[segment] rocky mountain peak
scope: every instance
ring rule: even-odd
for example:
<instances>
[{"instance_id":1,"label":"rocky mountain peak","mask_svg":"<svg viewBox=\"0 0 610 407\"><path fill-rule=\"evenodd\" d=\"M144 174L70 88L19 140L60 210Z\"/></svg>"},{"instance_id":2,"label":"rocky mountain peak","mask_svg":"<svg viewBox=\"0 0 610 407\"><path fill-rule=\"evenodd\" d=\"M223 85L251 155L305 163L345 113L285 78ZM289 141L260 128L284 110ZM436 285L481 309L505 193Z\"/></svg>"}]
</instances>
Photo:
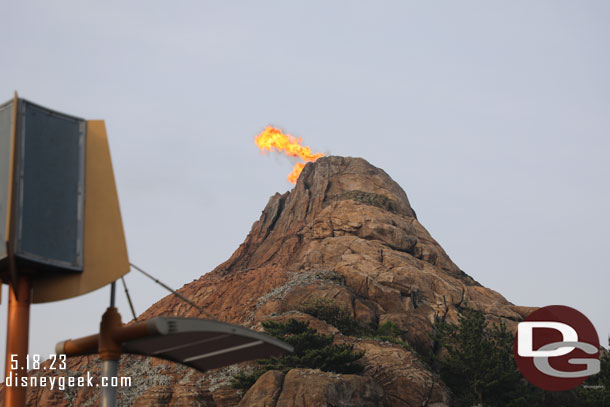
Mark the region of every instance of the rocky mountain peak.
<instances>
[{"instance_id":1,"label":"rocky mountain peak","mask_svg":"<svg viewBox=\"0 0 610 407\"><path fill-rule=\"evenodd\" d=\"M385 171L372 165L362 158L331 156L324 157L313 163L309 163L303 171L294 190L290 193L295 201L307 199L315 204L310 207L317 209L316 203L320 202L323 206L334 201L350 199L374 206L402 215L416 217L414 212L404 191Z\"/></svg>"},{"instance_id":2,"label":"rocky mountain peak","mask_svg":"<svg viewBox=\"0 0 610 407\"><path fill-rule=\"evenodd\" d=\"M286 374L275 371L263 375L244 397L229 386L231 377L241 367L233 367L204 373L184 372L185 368L164 361L126 357L122 360L123 372L138 378L130 390L120 394L124 405L201 405L218 407L249 406L281 407L291 405L433 406L446 407L451 404L451 396L447 388L412 350L427 353L431 346L430 334L436 321L457 322L459 309L464 306L482 311L489 321L504 321L508 327L513 327L531 310L510 303L498 293L479 284L461 270L419 222L403 189L383 171L360 158L329 156L307 164L292 191L273 195L243 242L228 260L178 290L207 311L206 315L171 295L160 300L140 316L141 321L160 315L206 318L210 314L219 320L260 329L262 321L294 319L308 321L312 327L325 334L335 334L335 340L353 344L355 350L363 352L364 376L338 375L294 368ZM403 332L408 348L377 340L340 335L337 327L304 311L304 305L318 301L338 307L362 326L378 327L389 321ZM71 400L41 388L40 406L69 406ZM99 359L75 358L70 363L70 371L99 370ZM72 396L83 402L92 403L98 394L87 388Z\"/></svg>"},{"instance_id":3,"label":"rocky mountain peak","mask_svg":"<svg viewBox=\"0 0 610 407\"><path fill-rule=\"evenodd\" d=\"M280 241L298 240L294 248L295 253L301 251L311 243L329 237L352 236L368 240L381 242L389 248L407 253L438 266L447 272L459 276L465 276L421 226L404 190L384 171L372 165L362 158L328 156L307 164L293 189L283 194L277 193L270 198L259 220L255 222L246 240L228 261L220 265L216 270L225 272L258 267L271 260L281 249ZM301 267L305 265L292 260L288 262Z\"/></svg>"}]
</instances>

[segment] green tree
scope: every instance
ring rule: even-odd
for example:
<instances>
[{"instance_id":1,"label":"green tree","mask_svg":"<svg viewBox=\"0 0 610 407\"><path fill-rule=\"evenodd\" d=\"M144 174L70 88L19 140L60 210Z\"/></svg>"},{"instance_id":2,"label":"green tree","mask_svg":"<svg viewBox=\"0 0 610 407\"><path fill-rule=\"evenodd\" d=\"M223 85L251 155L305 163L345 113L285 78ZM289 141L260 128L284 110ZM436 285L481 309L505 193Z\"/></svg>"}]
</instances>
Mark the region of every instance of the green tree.
<instances>
[{"instance_id":1,"label":"green tree","mask_svg":"<svg viewBox=\"0 0 610 407\"><path fill-rule=\"evenodd\" d=\"M362 326L352 317L350 312L347 309L339 307L333 300L325 298L316 298L301 304L298 309L299 311L313 316L337 328L342 334L352 336L360 336L369 331L370 329Z\"/></svg>"},{"instance_id":2,"label":"green tree","mask_svg":"<svg viewBox=\"0 0 610 407\"><path fill-rule=\"evenodd\" d=\"M513 356L513 336L502 323L489 326L481 312L467 308L461 308L458 326L441 321L436 323L433 338L437 350L446 349L433 355L431 361L445 382L453 391L457 407L477 405L493 407L520 407L542 405L544 393L525 381L516 366Z\"/></svg>"},{"instance_id":3,"label":"green tree","mask_svg":"<svg viewBox=\"0 0 610 407\"><path fill-rule=\"evenodd\" d=\"M343 335L352 336L364 339L369 339L388 342L400 345L413 352L413 349L404 339L406 332L400 329L393 323L389 321L377 326L373 325L365 326L356 321L348 310L337 305L333 300L325 298L316 298L301 304L298 310L302 312L313 316L337 328Z\"/></svg>"},{"instance_id":4,"label":"green tree","mask_svg":"<svg viewBox=\"0 0 610 407\"><path fill-rule=\"evenodd\" d=\"M582 385L577 388L576 392L578 396L578 407L610 407L610 352L602 348L600 358L600 371L599 373L588 378ZM608 342L610 348L610 339L609 337Z\"/></svg>"},{"instance_id":5,"label":"green tree","mask_svg":"<svg viewBox=\"0 0 610 407\"><path fill-rule=\"evenodd\" d=\"M333 344L333 337L319 334L314 329L310 328L308 322L302 322L291 319L285 323L269 321L262 323L266 333L288 343L294 347L294 353L278 357L264 359L257 361L259 366L254 372L247 374L237 374L233 380L233 387L245 389L251 387L262 374L269 370L277 370L285 372L293 368L310 368L330 372L345 374L358 374L362 372L363 366L355 362L363 356L365 352L354 352L353 345L343 344Z\"/></svg>"}]
</instances>

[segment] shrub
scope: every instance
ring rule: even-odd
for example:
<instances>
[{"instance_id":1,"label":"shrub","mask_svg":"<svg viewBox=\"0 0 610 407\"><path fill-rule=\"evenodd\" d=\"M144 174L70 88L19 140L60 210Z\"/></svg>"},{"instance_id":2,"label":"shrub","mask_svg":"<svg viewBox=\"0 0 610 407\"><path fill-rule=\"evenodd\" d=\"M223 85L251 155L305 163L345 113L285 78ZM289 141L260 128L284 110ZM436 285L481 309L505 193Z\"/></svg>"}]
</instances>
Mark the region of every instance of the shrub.
<instances>
[{"instance_id":1,"label":"shrub","mask_svg":"<svg viewBox=\"0 0 610 407\"><path fill-rule=\"evenodd\" d=\"M407 332L397 327L392 321L387 321L383 324L378 326L377 329L370 329L368 334L363 335L361 337L375 340L388 342L400 345L411 352L415 352L408 342L403 339L406 333Z\"/></svg>"},{"instance_id":2,"label":"shrub","mask_svg":"<svg viewBox=\"0 0 610 407\"><path fill-rule=\"evenodd\" d=\"M285 323L269 321L262 323L266 333L288 343L294 347L294 353L278 357L264 359L257 361L259 366L254 372L247 374L242 373L234 376L232 384L234 388L246 389L252 386L261 375L269 370L277 370L285 372L293 368L304 368L319 369L323 371L345 374L358 374L362 372L363 366L355 362L363 356L365 352L355 352L352 345L343 344L339 345L333 344L333 337L319 334L314 329L310 328L308 322L302 322L291 319Z\"/></svg>"},{"instance_id":3,"label":"shrub","mask_svg":"<svg viewBox=\"0 0 610 407\"><path fill-rule=\"evenodd\" d=\"M403 338L406 332L400 329L390 321L387 321L383 324L376 327L372 326L363 326L354 319L349 311L340 307L332 300L324 298L316 298L301 305L298 310L302 312L313 316L334 326L344 335L353 336L364 339L369 339L388 342L398 344L413 352L412 348Z\"/></svg>"},{"instance_id":4,"label":"shrub","mask_svg":"<svg viewBox=\"0 0 610 407\"><path fill-rule=\"evenodd\" d=\"M344 335L357 336L363 333L366 329L360 325L357 321L353 319L350 312L346 309L339 307L333 300L325 298L316 298L304 303L297 309L302 312L311 315L334 326Z\"/></svg>"}]
</instances>

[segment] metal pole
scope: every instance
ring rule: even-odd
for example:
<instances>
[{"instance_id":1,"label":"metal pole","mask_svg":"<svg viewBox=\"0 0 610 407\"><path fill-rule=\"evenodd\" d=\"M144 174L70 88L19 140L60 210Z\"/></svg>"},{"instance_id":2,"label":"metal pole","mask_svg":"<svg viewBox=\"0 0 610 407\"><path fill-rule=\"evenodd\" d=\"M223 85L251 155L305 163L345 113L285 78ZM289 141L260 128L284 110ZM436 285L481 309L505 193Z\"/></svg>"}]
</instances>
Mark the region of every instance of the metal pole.
<instances>
[{"instance_id":1,"label":"metal pole","mask_svg":"<svg viewBox=\"0 0 610 407\"><path fill-rule=\"evenodd\" d=\"M137 317L136 314L130 295L125 282L124 278L121 275L121 278L125 293L131 310L134 320L137 321Z\"/></svg>"},{"instance_id":2,"label":"metal pole","mask_svg":"<svg viewBox=\"0 0 610 407\"><path fill-rule=\"evenodd\" d=\"M117 387L111 384L116 384L118 371L118 363L121 353L121 344L116 341L113 337L113 332L123 326L120 315L115 307L115 282L111 282L110 306L103 315L100 325L100 333L98 345L98 350L102 360L102 372L101 407L116 407L117 401Z\"/></svg>"},{"instance_id":3,"label":"metal pole","mask_svg":"<svg viewBox=\"0 0 610 407\"><path fill-rule=\"evenodd\" d=\"M113 380L117 381L118 369L118 360L104 360L102 363L102 376L106 382L101 384L103 384L101 396L101 407L116 407L117 397L117 386L112 386Z\"/></svg>"},{"instance_id":4,"label":"metal pole","mask_svg":"<svg viewBox=\"0 0 610 407\"><path fill-rule=\"evenodd\" d=\"M114 280L111 284L111 290L110 303L110 307L115 307L115 282Z\"/></svg>"},{"instance_id":5,"label":"metal pole","mask_svg":"<svg viewBox=\"0 0 610 407\"><path fill-rule=\"evenodd\" d=\"M165 284L160 281L142 269L130 262L130 266L141 272L143 274L175 295L179 298L186 302L190 305L198 310L209 318L211 319L215 319L213 316L206 312L203 308L196 304L192 301Z\"/></svg>"},{"instance_id":6,"label":"metal pole","mask_svg":"<svg viewBox=\"0 0 610 407\"><path fill-rule=\"evenodd\" d=\"M30 366L27 366L27 362L29 331L29 314L31 299L31 285L28 277L24 275L18 275L16 288L11 280L9 287L9 297L7 327L6 357L5 378L5 390L4 407L21 407L25 406L26 394L26 386L18 386L18 379L26 375Z\"/></svg>"}]
</instances>

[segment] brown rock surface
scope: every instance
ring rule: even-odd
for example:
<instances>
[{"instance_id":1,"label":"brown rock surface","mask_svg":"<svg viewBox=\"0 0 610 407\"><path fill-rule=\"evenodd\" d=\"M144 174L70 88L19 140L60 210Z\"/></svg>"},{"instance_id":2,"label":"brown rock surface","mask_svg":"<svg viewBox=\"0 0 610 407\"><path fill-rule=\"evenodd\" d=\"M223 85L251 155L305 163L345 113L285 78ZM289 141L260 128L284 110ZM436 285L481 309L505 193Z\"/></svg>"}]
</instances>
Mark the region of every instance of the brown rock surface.
<instances>
[{"instance_id":1,"label":"brown rock surface","mask_svg":"<svg viewBox=\"0 0 610 407\"><path fill-rule=\"evenodd\" d=\"M312 406L321 407L346 407L350 406L369 407L382 407L383 389L369 377L353 375L340 375L308 369L292 369L286 375L277 371L269 371L259 379L253 387L249 389L240 403L239 407L308 407Z\"/></svg>"},{"instance_id":2,"label":"brown rock surface","mask_svg":"<svg viewBox=\"0 0 610 407\"><path fill-rule=\"evenodd\" d=\"M314 370L292 369L285 376L281 394L278 399L277 407L307 407L311 406L330 407L338 406L345 407L351 406L370 407L377 407L381 405L382 388L369 377L353 375L340 375Z\"/></svg>"},{"instance_id":3,"label":"brown rock surface","mask_svg":"<svg viewBox=\"0 0 610 407\"><path fill-rule=\"evenodd\" d=\"M220 320L260 328L260 321L292 315L303 303L318 298L326 298L345 308L360 322L368 325L391 321L406 331L406 338L415 349L426 349L430 346L428 334L437 318L456 321L458 308L464 305L481 310L492 320L502 319L511 327L528 312L528 308L514 306L495 291L483 287L459 269L419 222L404 191L382 170L362 159L330 156L306 165L293 190L272 196L245 240L230 258L215 269L181 288L180 293L190 298ZM294 369L285 376L275 405L273 392L279 389L279 376L269 373L259 380L240 403L241 394L228 386L232 374L245 367L238 366L202 373L164 361L125 356L121 362L123 374L135 377L133 387L120 390L120 405L200 405L204 406L269 405L283 406L364 405L407 406L441 406L451 404L446 386L420 363L414 354L398 346L370 341L360 341L337 335L338 340L355 341L356 348L364 351L365 376L344 376ZM34 389L28 392L28 405L51 406L93 405L99 401L95 388L62 392ZM140 318L146 319L159 315L202 317L199 312L172 295L152 305ZM99 375L99 359L90 357L71 359L69 367L71 374L92 370ZM298 314L326 333L334 333L334 327Z\"/></svg>"},{"instance_id":4,"label":"brown rock surface","mask_svg":"<svg viewBox=\"0 0 610 407\"><path fill-rule=\"evenodd\" d=\"M271 370L262 375L252 387L248 391L240 402L238 406L259 407L276 407L277 401L282 390L285 374L279 371Z\"/></svg>"},{"instance_id":5,"label":"brown rock surface","mask_svg":"<svg viewBox=\"0 0 610 407\"><path fill-rule=\"evenodd\" d=\"M366 352L361 362L365 367L365 374L375 380L384 389L383 406L450 406L450 392L437 375L430 372L414 354L397 345L381 344L374 341L362 341L355 344L355 349Z\"/></svg>"}]
</instances>

